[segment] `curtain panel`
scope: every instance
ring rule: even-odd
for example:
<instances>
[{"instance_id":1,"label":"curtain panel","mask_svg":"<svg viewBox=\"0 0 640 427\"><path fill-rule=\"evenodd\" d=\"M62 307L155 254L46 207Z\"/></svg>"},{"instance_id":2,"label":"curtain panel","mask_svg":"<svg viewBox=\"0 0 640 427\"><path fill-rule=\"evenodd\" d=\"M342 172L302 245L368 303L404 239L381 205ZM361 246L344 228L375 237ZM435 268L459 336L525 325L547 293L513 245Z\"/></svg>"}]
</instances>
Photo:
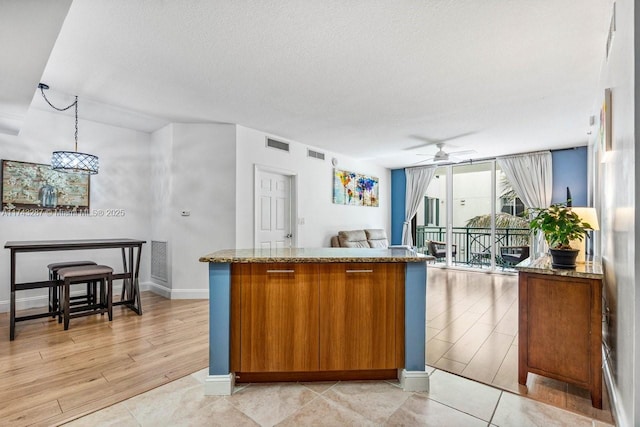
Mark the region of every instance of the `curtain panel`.
<instances>
[{"instance_id":1,"label":"curtain panel","mask_svg":"<svg viewBox=\"0 0 640 427\"><path fill-rule=\"evenodd\" d=\"M502 157L497 159L498 164L507 177L515 192L522 201L526 208L545 208L550 206L552 195L552 154L548 151L519 155ZM547 246L541 233L538 233L533 242L533 254L536 255L546 251Z\"/></svg>"},{"instance_id":2,"label":"curtain panel","mask_svg":"<svg viewBox=\"0 0 640 427\"><path fill-rule=\"evenodd\" d=\"M410 223L412 219L416 214L428 186L435 174L437 165L412 168L405 168L406 184L406 193L405 218L403 223L402 244L411 247L413 246Z\"/></svg>"}]
</instances>

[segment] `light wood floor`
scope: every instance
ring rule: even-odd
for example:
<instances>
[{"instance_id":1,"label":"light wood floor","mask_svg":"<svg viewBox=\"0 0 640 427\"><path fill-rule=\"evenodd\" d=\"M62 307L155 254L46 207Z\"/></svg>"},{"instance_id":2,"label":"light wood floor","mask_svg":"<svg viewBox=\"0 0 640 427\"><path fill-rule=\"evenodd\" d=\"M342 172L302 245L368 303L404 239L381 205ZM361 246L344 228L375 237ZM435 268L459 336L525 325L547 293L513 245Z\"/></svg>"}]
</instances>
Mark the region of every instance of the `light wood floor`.
<instances>
[{"instance_id":1,"label":"light wood floor","mask_svg":"<svg viewBox=\"0 0 640 427\"><path fill-rule=\"evenodd\" d=\"M517 275L494 274L435 268L428 268L427 305L427 364L431 366L506 390L607 422L613 422L605 386L604 411L592 408L588 391L563 382L532 374L528 375L527 386L520 385L517 380L518 366L518 296Z\"/></svg>"},{"instance_id":2,"label":"light wood floor","mask_svg":"<svg viewBox=\"0 0 640 427\"><path fill-rule=\"evenodd\" d=\"M8 314L3 312L0 316L0 425L57 425L144 392L202 369L208 365L208 300L169 300L147 292L142 292L143 317L121 306L114 308L113 322L108 322L107 316L96 315L71 320L68 332L54 319L40 319L17 323L15 341L9 341Z\"/></svg>"},{"instance_id":3,"label":"light wood floor","mask_svg":"<svg viewBox=\"0 0 640 427\"><path fill-rule=\"evenodd\" d=\"M139 316L124 307L115 307L113 322L108 322L105 316L91 316L72 320L67 332L55 320L43 319L17 323L16 341L9 342L8 319L6 312L0 315L0 425L57 425L129 398L206 367L208 362L208 301L168 300L144 291L143 296L144 316ZM591 407L587 391L561 382L530 374L526 388L517 384L517 276L495 275L434 268L429 268L427 299L427 363L432 366L604 421L612 422L605 393L605 410L600 411Z\"/></svg>"}]
</instances>

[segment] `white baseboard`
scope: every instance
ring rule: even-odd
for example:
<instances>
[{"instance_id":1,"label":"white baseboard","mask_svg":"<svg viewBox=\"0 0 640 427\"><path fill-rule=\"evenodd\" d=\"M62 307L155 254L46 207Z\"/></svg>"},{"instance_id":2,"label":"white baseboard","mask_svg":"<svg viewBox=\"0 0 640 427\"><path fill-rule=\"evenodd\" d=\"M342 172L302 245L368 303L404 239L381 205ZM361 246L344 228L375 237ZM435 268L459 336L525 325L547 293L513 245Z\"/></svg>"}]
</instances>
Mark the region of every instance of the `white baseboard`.
<instances>
[{"instance_id":1,"label":"white baseboard","mask_svg":"<svg viewBox=\"0 0 640 427\"><path fill-rule=\"evenodd\" d=\"M171 299L209 299L209 289L171 289Z\"/></svg>"},{"instance_id":2,"label":"white baseboard","mask_svg":"<svg viewBox=\"0 0 640 427\"><path fill-rule=\"evenodd\" d=\"M227 396L232 395L235 384L235 375L232 373L225 375L208 375L205 381L204 387L205 391L205 395L218 396Z\"/></svg>"},{"instance_id":3,"label":"white baseboard","mask_svg":"<svg viewBox=\"0 0 640 427\"><path fill-rule=\"evenodd\" d=\"M399 374L398 378L403 391L412 392L429 392L429 376L428 372L424 371L407 371L403 369L399 370Z\"/></svg>"},{"instance_id":4,"label":"white baseboard","mask_svg":"<svg viewBox=\"0 0 640 427\"><path fill-rule=\"evenodd\" d=\"M603 363L603 371L605 383L609 395L611 410L616 426L623 427L629 427L624 416L624 411L622 406L622 402L619 396L617 388L614 387L613 376L609 362L603 354L604 365Z\"/></svg>"},{"instance_id":5,"label":"white baseboard","mask_svg":"<svg viewBox=\"0 0 640 427\"><path fill-rule=\"evenodd\" d=\"M47 307L49 303L48 291L45 289L41 290L39 295L34 295L20 298L16 298L16 310L23 310L27 309L36 308ZM0 312L10 312L10 300L0 301ZM76 290L71 292L72 296L85 294L87 292L84 290Z\"/></svg>"},{"instance_id":6,"label":"white baseboard","mask_svg":"<svg viewBox=\"0 0 640 427\"><path fill-rule=\"evenodd\" d=\"M156 283L150 282L144 282L140 284L140 290L141 292L145 291L149 291L153 293L161 296L170 300L171 296L171 288Z\"/></svg>"},{"instance_id":7,"label":"white baseboard","mask_svg":"<svg viewBox=\"0 0 640 427\"><path fill-rule=\"evenodd\" d=\"M147 290L168 299L209 299L209 289L172 289L169 287L153 282L145 282L140 284L141 291Z\"/></svg>"},{"instance_id":8,"label":"white baseboard","mask_svg":"<svg viewBox=\"0 0 640 427\"><path fill-rule=\"evenodd\" d=\"M140 291L150 291L163 297L169 299L209 299L209 289L172 289L156 283L150 282L144 282L140 284ZM33 308L46 307L48 304L48 291L42 290L40 295L35 295L26 297L16 298L16 310L23 310ZM0 300L0 313L10 311L10 300ZM72 295L83 294L82 290L72 291ZM119 291L114 287L114 294L117 295Z\"/></svg>"}]
</instances>

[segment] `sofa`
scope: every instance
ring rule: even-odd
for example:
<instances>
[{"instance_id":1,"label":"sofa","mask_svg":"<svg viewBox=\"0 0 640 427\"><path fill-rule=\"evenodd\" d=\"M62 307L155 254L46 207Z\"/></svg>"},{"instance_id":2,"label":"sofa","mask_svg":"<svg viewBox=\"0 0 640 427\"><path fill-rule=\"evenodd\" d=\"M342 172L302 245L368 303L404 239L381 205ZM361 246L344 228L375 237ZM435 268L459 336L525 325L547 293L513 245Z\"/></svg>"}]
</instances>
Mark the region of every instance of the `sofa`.
<instances>
[{"instance_id":1,"label":"sofa","mask_svg":"<svg viewBox=\"0 0 640 427\"><path fill-rule=\"evenodd\" d=\"M365 229L361 230L339 231L338 235L331 238L331 247L362 248L385 248L389 247L387 235L384 229Z\"/></svg>"}]
</instances>

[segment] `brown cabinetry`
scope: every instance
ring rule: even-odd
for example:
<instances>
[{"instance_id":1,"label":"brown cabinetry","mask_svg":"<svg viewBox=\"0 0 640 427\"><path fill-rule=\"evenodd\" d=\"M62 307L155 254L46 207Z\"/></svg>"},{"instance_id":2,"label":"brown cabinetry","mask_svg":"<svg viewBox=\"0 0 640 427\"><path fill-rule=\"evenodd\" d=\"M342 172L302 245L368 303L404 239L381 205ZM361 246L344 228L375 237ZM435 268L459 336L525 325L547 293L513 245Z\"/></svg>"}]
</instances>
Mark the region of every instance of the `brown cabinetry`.
<instances>
[{"instance_id":1,"label":"brown cabinetry","mask_svg":"<svg viewBox=\"0 0 640 427\"><path fill-rule=\"evenodd\" d=\"M529 372L564 381L590 390L593 407L602 408L602 358L601 354L602 284L601 279L555 274L541 274L519 271L519 384L526 384L527 376Z\"/></svg>"},{"instance_id":2,"label":"brown cabinetry","mask_svg":"<svg viewBox=\"0 0 640 427\"><path fill-rule=\"evenodd\" d=\"M381 375L395 377L395 370L404 364L404 263L319 263L233 264L231 299L231 370L240 374L240 381L251 380L354 378ZM333 377L330 372L343 373ZM353 371L361 372L354 377Z\"/></svg>"},{"instance_id":3,"label":"brown cabinetry","mask_svg":"<svg viewBox=\"0 0 640 427\"><path fill-rule=\"evenodd\" d=\"M243 370L259 372L303 371L317 369L318 364L318 282L317 265L309 264L251 264L251 275L242 283L241 292L241 365Z\"/></svg>"},{"instance_id":4,"label":"brown cabinetry","mask_svg":"<svg viewBox=\"0 0 640 427\"><path fill-rule=\"evenodd\" d=\"M399 301L403 303L403 295L396 295L399 281L397 275L404 271L396 264L328 264L322 268L320 279L320 370L390 369L397 367L397 342L403 335L397 336L396 323L403 324L403 319L398 323L396 315L402 308L397 306Z\"/></svg>"}]
</instances>

